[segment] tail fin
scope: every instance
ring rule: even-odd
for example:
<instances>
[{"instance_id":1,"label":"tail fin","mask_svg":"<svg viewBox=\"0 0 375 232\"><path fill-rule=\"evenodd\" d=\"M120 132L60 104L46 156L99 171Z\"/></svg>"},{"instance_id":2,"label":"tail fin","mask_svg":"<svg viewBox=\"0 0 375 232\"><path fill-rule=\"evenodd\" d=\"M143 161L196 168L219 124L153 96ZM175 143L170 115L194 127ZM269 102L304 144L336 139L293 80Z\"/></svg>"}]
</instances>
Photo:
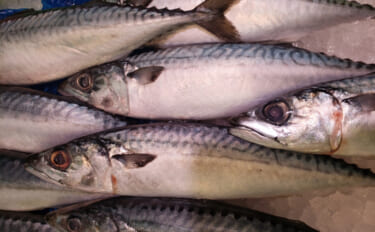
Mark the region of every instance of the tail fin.
<instances>
[{"instance_id":1,"label":"tail fin","mask_svg":"<svg viewBox=\"0 0 375 232\"><path fill-rule=\"evenodd\" d=\"M214 34L219 38L225 41L236 42L240 42L240 37L238 32L229 20L224 16L224 12L235 2L238 0L206 0L201 4L197 6L194 10L196 12L200 12L208 14L212 16L207 19L197 21L196 23L210 32Z\"/></svg>"}]
</instances>

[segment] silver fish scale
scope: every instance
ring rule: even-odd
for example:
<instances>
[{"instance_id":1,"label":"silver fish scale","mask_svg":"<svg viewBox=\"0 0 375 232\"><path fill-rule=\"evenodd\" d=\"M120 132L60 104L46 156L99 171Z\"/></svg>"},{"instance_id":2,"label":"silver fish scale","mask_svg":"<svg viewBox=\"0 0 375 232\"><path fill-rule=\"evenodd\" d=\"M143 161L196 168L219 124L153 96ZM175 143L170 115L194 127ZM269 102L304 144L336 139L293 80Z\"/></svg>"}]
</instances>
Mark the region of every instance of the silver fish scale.
<instances>
[{"instance_id":1,"label":"silver fish scale","mask_svg":"<svg viewBox=\"0 0 375 232\"><path fill-rule=\"evenodd\" d=\"M103 25L115 25L121 23L133 23L137 21L152 20L156 21L161 18L175 16L182 16L187 14L179 9L173 10L159 10L155 8L146 8L148 9L130 7L128 6L123 7L119 6L112 6L110 7L99 7L83 8L79 7L69 8L65 8L61 10L54 10L20 18L15 20L10 20L0 23L0 39L10 42L16 42L17 38L21 39L25 37L44 32L48 35L53 33L64 32L89 26L97 27Z\"/></svg>"},{"instance_id":2,"label":"silver fish scale","mask_svg":"<svg viewBox=\"0 0 375 232\"><path fill-rule=\"evenodd\" d=\"M26 214L24 215L20 213L14 213L10 212L0 211L0 231L3 232L15 232L19 231L36 232L58 232L50 226L44 221L43 217L35 215L28 215Z\"/></svg>"},{"instance_id":3,"label":"silver fish scale","mask_svg":"<svg viewBox=\"0 0 375 232\"><path fill-rule=\"evenodd\" d=\"M208 232L226 232L230 231L263 232L277 232L281 231L298 232L311 232L315 231L304 224L268 215L248 209L231 206L215 202L194 200L166 198L138 198L123 198L113 199L101 202L88 207L88 211L103 213L110 213L112 218L115 220L117 225L124 223L138 230L137 226L143 228L151 227L149 231L166 231L177 232L181 231Z\"/></svg>"},{"instance_id":4,"label":"silver fish scale","mask_svg":"<svg viewBox=\"0 0 375 232\"><path fill-rule=\"evenodd\" d=\"M0 108L4 111L12 111L26 113L36 116L43 116L48 118L52 117L55 118L57 117L68 120L69 119L75 118L83 123L86 121L90 121L94 118L103 122L104 129L112 128L118 126L123 126L124 123L114 118L108 114L97 110L90 109L84 106L80 106L80 105L42 96L35 94L22 93L14 91L0 91Z\"/></svg>"},{"instance_id":5,"label":"silver fish scale","mask_svg":"<svg viewBox=\"0 0 375 232\"><path fill-rule=\"evenodd\" d=\"M230 135L227 129L213 126L208 126L197 124L183 124L168 123L164 124L155 124L134 126L114 132L99 135L101 140L119 145L123 144L134 150L142 152L145 148L149 149L154 148L190 150L199 151L199 155L204 155L220 157L230 157L242 160L276 164L301 169L326 173L337 173L349 176L359 176L365 178L375 178L375 175L369 170L360 169L356 165L346 164L343 160L333 158L326 156L319 156L288 151L272 149L251 143L234 136Z\"/></svg>"},{"instance_id":6,"label":"silver fish scale","mask_svg":"<svg viewBox=\"0 0 375 232\"><path fill-rule=\"evenodd\" d=\"M287 65L310 65L318 67L326 67L344 69L370 70L375 70L375 64L366 64L362 62L355 62L349 59L343 59L333 56L328 56L322 53L313 53L306 50L273 45L253 44L248 43L246 44L216 44L194 45L183 46L179 47L142 53L127 58L127 61L141 67L156 65L160 65L172 63L186 63L192 60L217 59L230 59L253 58L260 58L271 64L275 61L280 60Z\"/></svg>"}]
</instances>

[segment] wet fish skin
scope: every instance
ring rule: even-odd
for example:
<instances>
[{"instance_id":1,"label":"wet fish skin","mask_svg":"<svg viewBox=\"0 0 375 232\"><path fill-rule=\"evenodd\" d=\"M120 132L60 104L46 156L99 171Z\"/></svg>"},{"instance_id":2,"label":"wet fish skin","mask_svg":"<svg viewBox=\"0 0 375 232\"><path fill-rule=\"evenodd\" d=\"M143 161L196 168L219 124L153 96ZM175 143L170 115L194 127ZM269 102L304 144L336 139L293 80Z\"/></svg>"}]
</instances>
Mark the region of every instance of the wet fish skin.
<instances>
[{"instance_id":1,"label":"wet fish skin","mask_svg":"<svg viewBox=\"0 0 375 232\"><path fill-rule=\"evenodd\" d=\"M29 172L47 181L87 191L111 193L122 195L177 197L216 199L234 199L250 197L261 197L294 194L314 189L335 188L342 186L373 186L375 176L371 171L360 169L354 165L350 165L341 160L323 156L318 156L271 149L247 142L229 134L226 128L196 124L185 124L161 123L132 126L98 134L73 141L65 145L51 149L29 158L26 165ZM61 163L57 168L56 162Z\"/></svg>"},{"instance_id":2,"label":"wet fish skin","mask_svg":"<svg viewBox=\"0 0 375 232\"><path fill-rule=\"evenodd\" d=\"M23 211L28 211L54 207L84 201L103 198L111 196L107 194L96 194L74 190L55 185L42 180L26 171L23 165L23 160L1 155L0 158L0 195L2 196L0 199L0 210ZM0 231L5 231L1 229L1 222L0 225Z\"/></svg>"},{"instance_id":3,"label":"wet fish skin","mask_svg":"<svg viewBox=\"0 0 375 232\"><path fill-rule=\"evenodd\" d=\"M242 41L249 42L270 41L271 38L274 41L293 42L313 32L341 24L363 20L375 16L375 12L372 6L351 1L329 1L307 0L240 0L228 10L225 15L233 24L239 32ZM216 38L194 26L190 26L174 33L166 39L159 41L154 41L160 46L166 47L192 43L193 40L196 43L215 42L219 42ZM186 10L192 9L196 5L203 1L201 0L153 0L150 5L151 6L162 8L167 6L173 8L177 7Z\"/></svg>"},{"instance_id":4,"label":"wet fish skin","mask_svg":"<svg viewBox=\"0 0 375 232\"><path fill-rule=\"evenodd\" d=\"M112 128L126 125L126 122L101 111L78 104L68 100L68 99L46 94L42 92L29 90L24 88L0 87L0 149L10 150L31 153L39 152L44 150L67 142L75 138Z\"/></svg>"},{"instance_id":5,"label":"wet fish skin","mask_svg":"<svg viewBox=\"0 0 375 232\"><path fill-rule=\"evenodd\" d=\"M33 214L29 213L18 213L14 212L0 211L0 230L3 232L26 232L24 231L31 232L57 232L57 230L52 227L47 223L42 215Z\"/></svg>"},{"instance_id":6,"label":"wet fish skin","mask_svg":"<svg viewBox=\"0 0 375 232\"><path fill-rule=\"evenodd\" d=\"M326 81L365 74L375 70L375 64L367 64L311 52L302 49L274 45L225 43L227 44L209 44L184 46L141 53L130 57L125 60L90 68L72 76L61 85L59 92L64 95L73 96L96 107L112 113L141 118L162 119L208 119L225 117L237 115L262 102L292 90ZM81 78L93 83L90 89L82 89L77 83Z\"/></svg>"},{"instance_id":7,"label":"wet fish skin","mask_svg":"<svg viewBox=\"0 0 375 232\"><path fill-rule=\"evenodd\" d=\"M139 8L128 6L113 5L109 6L77 7L72 7L37 13L38 14L0 22L0 84L19 85L27 85L51 81L68 76L89 67L118 59L129 54L132 50L165 33L186 25L196 23L224 39L237 39L236 31L221 13L235 0L207 0L204 4L200 5L194 11L184 12L178 9L173 10L150 8Z\"/></svg>"},{"instance_id":8,"label":"wet fish skin","mask_svg":"<svg viewBox=\"0 0 375 232\"><path fill-rule=\"evenodd\" d=\"M284 231L297 232L311 232L316 231L303 223L269 215L248 209L233 206L213 201L170 198L151 198L129 197L122 197L99 202L84 208L79 208L72 211L68 209L61 209L54 212L47 217L50 224L62 231L69 231L68 226L71 223L80 225L81 232L88 231L104 231L108 232L115 231L174 232L213 232L226 231L235 232L240 231L263 232L280 232Z\"/></svg>"},{"instance_id":9,"label":"wet fish skin","mask_svg":"<svg viewBox=\"0 0 375 232\"><path fill-rule=\"evenodd\" d=\"M375 154L375 110L375 75L372 74L363 76L321 84L280 96L266 103L260 105L239 116L232 119L232 122L235 127L230 130L232 134L247 140L253 142L266 146L281 149L293 150L301 152L342 155L355 156L374 156ZM286 110L280 110L280 115L285 115L286 119L279 125L274 123L265 112L266 106L286 104L288 109Z\"/></svg>"}]
</instances>

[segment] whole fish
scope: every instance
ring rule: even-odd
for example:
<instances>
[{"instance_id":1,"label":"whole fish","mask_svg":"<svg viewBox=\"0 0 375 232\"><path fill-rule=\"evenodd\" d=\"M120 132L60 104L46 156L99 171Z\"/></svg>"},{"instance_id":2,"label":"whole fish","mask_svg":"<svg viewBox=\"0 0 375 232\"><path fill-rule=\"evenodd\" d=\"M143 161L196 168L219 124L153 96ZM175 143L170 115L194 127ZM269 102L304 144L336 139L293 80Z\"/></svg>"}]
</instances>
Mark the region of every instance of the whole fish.
<instances>
[{"instance_id":1,"label":"whole fish","mask_svg":"<svg viewBox=\"0 0 375 232\"><path fill-rule=\"evenodd\" d=\"M0 87L0 149L7 150L31 153L39 152L44 150L67 142L75 138L101 131L107 129L126 125L126 122L98 110L89 108L55 96L46 94L42 92L34 91L22 88Z\"/></svg>"},{"instance_id":2,"label":"whole fish","mask_svg":"<svg viewBox=\"0 0 375 232\"><path fill-rule=\"evenodd\" d=\"M26 171L23 165L23 160L4 156L0 156L0 209L3 210L24 211L29 210L34 210L59 206L78 202L102 198L112 196L107 194L98 194L73 190L49 183L38 178ZM4 230L0 229L3 232Z\"/></svg>"},{"instance_id":3,"label":"whole fish","mask_svg":"<svg viewBox=\"0 0 375 232\"><path fill-rule=\"evenodd\" d=\"M366 4L360 4L354 1L338 0L239 0L225 14L240 34L240 39L247 42L270 41L296 41L302 37L316 31L341 24L363 20L370 18L374 18L375 12L373 6ZM157 42L162 46L178 45L191 43L218 42L218 39L193 25L189 27L180 30L163 40ZM160 8L164 7L175 8L180 8L184 10L188 10L192 9L204 0L153 0L149 5Z\"/></svg>"},{"instance_id":4,"label":"whole fish","mask_svg":"<svg viewBox=\"0 0 375 232\"><path fill-rule=\"evenodd\" d=\"M276 196L294 194L314 189L335 188L342 186L373 186L375 182L375 174L368 170L364 170L340 160L325 156L318 156L271 149L247 142L229 134L226 128L196 124L183 124L164 123L132 126L79 139L58 147L51 149L29 158L26 166L28 171L47 181L87 191L142 196L163 196L212 199L222 199Z\"/></svg>"},{"instance_id":5,"label":"whole fish","mask_svg":"<svg viewBox=\"0 0 375 232\"><path fill-rule=\"evenodd\" d=\"M162 119L174 118L179 119L208 119L233 116L245 111L261 102L292 90L326 81L346 78L356 75L365 74L375 70L375 64L367 64L311 52L297 48L271 45L253 44L206 44L184 46L161 50L145 52L129 57L125 60L107 64L85 70L71 77L62 84L59 90L63 95L73 96L96 107L112 113L141 118Z\"/></svg>"},{"instance_id":6,"label":"whole fish","mask_svg":"<svg viewBox=\"0 0 375 232\"><path fill-rule=\"evenodd\" d=\"M238 232L242 231L257 232L317 232L301 222L278 217L266 214L248 209L211 201L169 198L138 198L123 197L108 200L93 204L87 207L70 210L76 206L61 209L46 216L50 224L61 231L71 231L90 232L92 231L103 232L137 231L148 232Z\"/></svg>"},{"instance_id":7,"label":"whole fish","mask_svg":"<svg viewBox=\"0 0 375 232\"><path fill-rule=\"evenodd\" d=\"M235 0L208 0L191 11L185 12L177 9L173 10L151 8L147 9L113 4L109 6L73 7L41 12L33 15L7 20L0 22L0 84L11 84L15 85L40 83L62 78L89 67L118 59L128 54L133 50L154 38L183 26L196 23L223 39L232 40L237 40L237 32L225 18L222 14Z\"/></svg>"},{"instance_id":8,"label":"whole fish","mask_svg":"<svg viewBox=\"0 0 375 232\"><path fill-rule=\"evenodd\" d=\"M278 97L264 104L260 105L237 117L233 118L232 122L235 128L229 129L231 133L244 139L269 147L313 153L331 154L357 156L375 156L375 73L364 76L321 84Z\"/></svg>"},{"instance_id":9,"label":"whole fish","mask_svg":"<svg viewBox=\"0 0 375 232\"><path fill-rule=\"evenodd\" d=\"M27 213L18 213L14 212L0 211L0 231L3 232L55 232L59 231L55 229L47 223L42 215Z\"/></svg>"}]
</instances>

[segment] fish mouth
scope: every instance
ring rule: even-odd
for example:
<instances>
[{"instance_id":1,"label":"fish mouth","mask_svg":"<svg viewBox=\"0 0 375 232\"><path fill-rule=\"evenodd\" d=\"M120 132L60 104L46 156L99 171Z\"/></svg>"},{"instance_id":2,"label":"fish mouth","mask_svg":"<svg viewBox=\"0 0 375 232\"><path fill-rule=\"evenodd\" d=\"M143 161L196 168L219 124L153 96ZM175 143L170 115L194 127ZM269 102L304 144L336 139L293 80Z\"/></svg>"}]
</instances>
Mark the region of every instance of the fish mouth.
<instances>
[{"instance_id":1,"label":"fish mouth","mask_svg":"<svg viewBox=\"0 0 375 232\"><path fill-rule=\"evenodd\" d=\"M61 186L63 186L63 184L58 181L55 180L45 173L38 169L33 166L28 162L27 161L24 165L25 170L35 176L43 180L44 181L55 184ZM32 156L31 158L33 158Z\"/></svg>"},{"instance_id":2,"label":"fish mouth","mask_svg":"<svg viewBox=\"0 0 375 232\"><path fill-rule=\"evenodd\" d=\"M259 130L255 129L261 126L261 123L258 123L253 121L249 121L248 118L238 118L233 120L232 119L231 124L235 126L231 128L230 127L229 131L231 134L235 136L243 139L247 141L251 142L265 146L268 146L274 148L282 148L286 146L286 145L281 142L278 138L275 131L271 130L271 129L267 131L271 132L268 134L264 133Z\"/></svg>"},{"instance_id":3,"label":"fish mouth","mask_svg":"<svg viewBox=\"0 0 375 232\"><path fill-rule=\"evenodd\" d=\"M66 96L72 96L72 94L71 94L67 91L65 90L68 83L66 82L68 81L64 81L58 86L58 90L57 90L61 95Z\"/></svg>"}]
</instances>

